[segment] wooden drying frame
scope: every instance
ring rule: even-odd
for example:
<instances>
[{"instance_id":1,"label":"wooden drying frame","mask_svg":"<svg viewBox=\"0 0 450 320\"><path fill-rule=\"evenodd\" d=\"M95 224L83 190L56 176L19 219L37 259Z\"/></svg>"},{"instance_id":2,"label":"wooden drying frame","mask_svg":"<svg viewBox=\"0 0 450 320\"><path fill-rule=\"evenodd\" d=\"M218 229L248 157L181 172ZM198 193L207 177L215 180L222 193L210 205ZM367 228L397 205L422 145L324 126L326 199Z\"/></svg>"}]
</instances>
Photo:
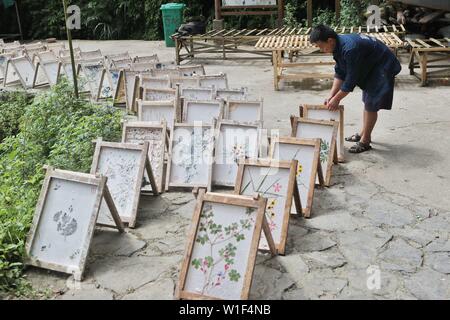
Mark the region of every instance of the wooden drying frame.
<instances>
[{"instance_id":1,"label":"wooden drying frame","mask_svg":"<svg viewBox=\"0 0 450 320\"><path fill-rule=\"evenodd\" d=\"M176 75L178 76L169 76L169 77L171 81L171 87L174 88L178 85L182 88L185 87L187 88L192 87L200 87L199 77L195 76L189 77L182 76ZM185 81L187 82L191 81L195 82L193 85L191 84L185 86L183 82Z\"/></svg>"},{"instance_id":2,"label":"wooden drying frame","mask_svg":"<svg viewBox=\"0 0 450 320\"><path fill-rule=\"evenodd\" d=\"M148 63L159 62L159 59L157 54L152 54L154 55L144 56L135 56L132 60L133 63ZM141 60L143 61L140 61Z\"/></svg>"},{"instance_id":3,"label":"wooden drying frame","mask_svg":"<svg viewBox=\"0 0 450 320\"><path fill-rule=\"evenodd\" d=\"M181 98L185 100L185 99L194 100L203 100L203 102L206 99L200 99L197 97L194 98L190 97L186 97L184 94L185 90L195 90L204 92L208 92L209 97L206 100L214 100L216 96L216 93L214 88L204 88L200 87L194 88L187 87L181 89Z\"/></svg>"},{"instance_id":4,"label":"wooden drying frame","mask_svg":"<svg viewBox=\"0 0 450 320\"><path fill-rule=\"evenodd\" d=\"M133 201L133 204L131 212L131 218L122 218L121 216L122 221L126 222L130 228L135 228L137 213L140 197L142 181L144 174L144 170L147 170L148 178L149 176L151 186L154 194L158 195L156 182L154 178L151 166L148 157L148 150L149 144L145 141L142 145L127 143L122 143L106 142L99 138L100 139L94 140L95 148L91 170L91 174L95 174L97 171L102 148L107 148L131 150L136 150L141 151L141 155L139 163L138 179L133 187L135 194Z\"/></svg>"},{"instance_id":5,"label":"wooden drying frame","mask_svg":"<svg viewBox=\"0 0 450 320\"><path fill-rule=\"evenodd\" d=\"M156 67L157 63L138 62L135 62L130 65L130 69L131 71L140 72L153 72L153 71Z\"/></svg>"},{"instance_id":6,"label":"wooden drying frame","mask_svg":"<svg viewBox=\"0 0 450 320\"><path fill-rule=\"evenodd\" d=\"M162 106L173 107L174 109L175 122L181 121L181 111L177 106L176 101L146 101L139 99L137 100L138 112L138 120L141 121L147 121L143 119L143 108L148 107L158 106ZM154 121L158 122L161 120L156 120ZM166 122L169 123L169 121Z\"/></svg>"},{"instance_id":7,"label":"wooden drying frame","mask_svg":"<svg viewBox=\"0 0 450 320\"><path fill-rule=\"evenodd\" d=\"M303 217L308 218L311 216L312 207L316 182L316 177L318 177L320 186L324 186L324 181L322 167L320 161L320 151L321 139L302 139L290 137L280 137L275 140L271 141L270 148L270 158L274 159L275 144L287 144L301 146L310 146L315 148L313 161L312 174L310 178L307 200L307 204L303 204L302 209Z\"/></svg>"},{"instance_id":8,"label":"wooden drying frame","mask_svg":"<svg viewBox=\"0 0 450 320\"><path fill-rule=\"evenodd\" d=\"M116 54L113 54L105 55L105 58L108 62L121 61L129 60L131 64L133 61L128 51L125 52Z\"/></svg>"},{"instance_id":9,"label":"wooden drying frame","mask_svg":"<svg viewBox=\"0 0 450 320\"><path fill-rule=\"evenodd\" d=\"M194 100L184 100L183 102L182 117L182 122L185 123L189 123L187 119L187 113L188 105L197 103L198 104L207 104L215 107L219 106L219 114L217 118L218 121L223 119L224 117L224 101L219 99L215 100L198 100L192 99ZM208 121L207 124L211 124Z\"/></svg>"},{"instance_id":10,"label":"wooden drying frame","mask_svg":"<svg viewBox=\"0 0 450 320\"><path fill-rule=\"evenodd\" d=\"M186 280L189 269L196 236L200 221L204 203L208 202L254 208L258 209L249 256L247 262L247 270L244 277L243 288L241 295L241 299L248 299L251 287L254 269L256 262L256 257L261 236L261 232L265 233L272 255L276 255L276 250L265 215L265 211L267 199L259 196L249 197L230 194L206 193L204 188L196 188L192 191L196 197L196 204L189 233L184 256L180 272L179 280L175 294L175 299L193 299L197 300L204 299L213 299L217 300L217 298L185 291Z\"/></svg>"},{"instance_id":11,"label":"wooden drying frame","mask_svg":"<svg viewBox=\"0 0 450 320\"><path fill-rule=\"evenodd\" d=\"M333 130L332 139L330 145L330 150L328 156L328 164L327 173L324 177L324 185L329 187L331 183L331 176L333 163L336 164L338 163L337 156L337 144L336 140L338 129L338 122L334 121L318 120L313 120L291 116L292 132L291 137L296 138L297 132L298 123L305 123L319 125L332 126ZM324 170L324 168L321 169Z\"/></svg>"},{"instance_id":12,"label":"wooden drying frame","mask_svg":"<svg viewBox=\"0 0 450 320\"><path fill-rule=\"evenodd\" d=\"M96 101L98 101L102 99L107 99L111 97L115 98L116 94L116 90L120 79L120 72L119 74L119 78L116 87L113 84L113 83L110 72L106 67L103 72L103 76L102 76ZM102 90L104 86L105 82L105 80L111 91L110 96L102 96Z\"/></svg>"},{"instance_id":13,"label":"wooden drying frame","mask_svg":"<svg viewBox=\"0 0 450 320\"><path fill-rule=\"evenodd\" d=\"M61 42L58 42L54 43L46 43L46 47L48 51L52 51L53 52L57 55L59 55L59 53L61 50L65 50L66 48L65 44ZM74 49L76 49L75 47Z\"/></svg>"},{"instance_id":14,"label":"wooden drying frame","mask_svg":"<svg viewBox=\"0 0 450 320\"><path fill-rule=\"evenodd\" d=\"M107 70L106 75L108 77L109 81L111 84L113 92L112 93L113 101L113 105L115 106L120 104L123 105L123 101L119 101L120 97L119 96L123 90L123 94L126 101L125 93L124 88L124 70L122 69L115 69L111 68ZM113 86L114 82L112 80L111 72L117 72L118 74L118 78L117 83L115 87ZM103 88L103 84L102 82L102 86Z\"/></svg>"},{"instance_id":15,"label":"wooden drying frame","mask_svg":"<svg viewBox=\"0 0 450 320\"><path fill-rule=\"evenodd\" d=\"M245 172L245 167L261 167L270 168L289 169L290 171L288 184L288 188L286 192L286 201L283 216L283 224L281 228L281 243L277 244L275 243L277 249L277 253L281 255L285 254L290 213L291 213L292 201L294 201L297 214L302 215L302 206L296 180L296 176L298 160L284 161L269 159L247 159L239 161L239 166L234 193L240 196Z\"/></svg>"},{"instance_id":16,"label":"wooden drying frame","mask_svg":"<svg viewBox=\"0 0 450 320\"><path fill-rule=\"evenodd\" d=\"M80 51L80 58L83 60L96 60L98 59L103 60L103 55L100 49L96 49L98 50L84 51Z\"/></svg>"},{"instance_id":17,"label":"wooden drying frame","mask_svg":"<svg viewBox=\"0 0 450 320\"><path fill-rule=\"evenodd\" d=\"M258 156L260 151L261 137L260 131L261 127L261 124L245 124L234 121L226 120L220 120L219 122L218 120L217 128L215 136L215 143L214 150L215 150L213 162L213 177L214 175L214 165L216 164L216 160L218 151L218 144L220 140L221 132L222 125L233 126L237 127L252 128L257 130L257 150ZM224 183L219 181L219 182L211 181L214 185L231 187L235 187L234 182L230 184Z\"/></svg>"},{"instance_id":18,"label":"wooden drying frame","mask_svg":"<svg viewBox=\"0 0 450 320\"><path fill-rule=\"evenodd\" d=\"M199 65L189 65L177 66L176 69L176 71L177 69L182 77L183 75L182 73L186 70L188 70L192 72L193 73L197 70L201 69L201 74L199 74L195 73L196 76L204 76L205 74L205 70L203 65L201 64L197 64Z\"/></svg>"},{"instance_id":19,"label":"wooden drying frame","mask_svg":"<svg viewBox=\"0 0 450 320\"><path fill-rule=\"evenodd\" d=\"M46 62L39 61L36 63L35 70L35 75L33 81L33 88L44 86L48 86L47 85L51 87L55 85L59 82L59 79L61 74L61 70L62 64L57 60L53 60L55 61L44 61ZM56 63L58 64L57 71L56 83L52 84L50 81L50 77L47 71L47 64L51 64L49 63ZM47 83L37 84L36 82L38 77L39 69L42 68L42 70L48 82Z\"/></svg>"},{"instance_id":20,"label":"wooden drying frame","mask_svg":"<svg viewBox=\"0 0 450 320\"><path fill-rule=\"evenodd\" d=\"M344 108L343 104L338 106L339 116L339 136L340 142L338 156L338 161L341 162L345 162L345 158L344 143L345 140L344 135ZM299 115L304 118L309 119L308 115L308 111L311 110L327 110L328 112L328 107L325 105L312 105L304 104L299 106ZM319 120L332 120L330 119L316 119Z\"/></svg>"},{"instance_id":21,"label":"wooden drying frame","mask_svg":"<svg viewBox=\"0 0 450 320\"><path fill-rule=\"evenodd\" d=\"M108 67L110 68L119 69L130 70L132 62L130 60L126 59L122 59L120 60L116 60L108 61Z\"/></svg>"},{"instance_id":22,"label":"wooden drying frame","mask_svg":"<svg viewBox=\"0 0 450 320\"><path fill-rule=\"evenodd\" d=\"M230 93L230 95L235 95L233 94L240 95L246 100L248 93L248 89L245 87L243 87L239 89L217 89L215 93L216 97L217 98L221 98L226 100L230 99L229 98L227 94L225 97L219 95L220 92L223 92ZM235 100L237 99L232 99Z\"/></svg>"},{"instance_id":23,"label":"wooden drying frame","mask_svg":"<svg viewBox=\"0 0 450 320\"><path fill-rule=\"evenodd\" d=\"M38 62L59 62L58 58L59 58L57 54L53 51L47 49L46 51L35 53L32 58L32 63L35 64Z\"/></svg>"},{"instance_id":24,"label":"wooden drying frame","mask_svg":"<svg viewBox=\"0 0 450 320\"><path fill-rule=\"evenodd\" d=\"M180 103L180 99L179 90L178 86L175 88L160 89L146 88L140 88L139 91L139 99L140 99L147 102L148 101L174 101L177 109L181 108ZM173 98L166 100L148 100L146 99L147 93L150 91L162 93L173 95ZM181 114L176 114L179 115L181 116Z\"/></svg>"},{"instance_id":25,"label":"wooden drying frame","mask_svg":"<svg viewBox=\"0 0 450 320\"><path fill-rule=\"evenodd\" d=\"M103 84L105 78L106 70L105 64L103 60L103 57L100 58L100 60L85 60L81 59L79 63L80 70L85 73L84 69L87 67L94 65L100 66L102 70L101 69L101 74L100 78L96 92L92 92L92 86L90 81L86 84L89 86L90 92L91 97L96 101L98 101L101 93L101 91Z\"/></svg>"},{"instance_id":26,"label":"wooden drying frame","mask_svg":"<svg viewBox=\"0 0 450 320\"><path fill-rule=\"evenodd\" d=\"M234 103L238 104L249 105L259 104L258 117L259 118L253 122L259 123L258 122L262 123L263 121L263 100L262 98L259 100L241 100L227 99L226 105L224 118L230 120L234 119L230 119L230 104L234 104ZM247 124L248 122L243 121ZM234 120L235 121L240 121L238 120Z\"/></svg>"},{"instance_id":27,"label":"wooden drying frame","mask_svg":"<svg viewBox=\"0 0 450 320\"><path fill-rule=\"evenodd\" d=\"M38 199L32 224L27 237L25 248L27 256L25 263L29 265L66 273L73 274L75 279L81 281L83 277L87 257L92 239L102 200L104 199L106 204L109 208L110 212L120 234L124 232L124 227L119 215L106 183L108 177L102 176L68 171L55 169L50 166L43 166L47 171L44 179L40 195ZM58 179L96 186L96 198L92 212L89 227L86 234L85 242L82 246L82 250L80 254L80 264L75 268L52 262L48 262L42 261L38 258L31 258L31 252L36 232L40 222L49 190L51 179Z\"/></svg>"},{"instance_id":28,"label":"wooden drying frame","mask_svg":"<svg viewBox=\"0 0 450 320\"><path fill-rule=\"evenodd\" d=\"M226 87L224 88L220 88L216 86L214 86L215 88L220 89L227 89L229 88L228 83L228 79L226 74L224 73L219 73L221 74L209 75L204 75L198 76L199 82L199 87L206 88L211 87L209 86L203 86L202 84L202 80L208 80L212 79L223 80L225 81Z\"/></svg>"},{"instance_id":29,"label":"wooden drying frame","mask_svg":"<svg viewBox=\"0 0 450 320\"><path fill-rule=\"evenodd\" d=\"M136 104L135 102L139 94L139 72L137 71L123 70L123 85L125 93L126 109L132 112L136 112ZM134 83L133 92L131 97L128 96L129 94L127 89L128 85L128 77L134 77ZM129 98L131 98L131 106L130 103Z\"/></svg>"},{"instance_id":30,"label":"wooden drying frame","mask_svg":"<svg viewBox=\"0 0 450 320\"><path fill-rule=\"evenodd\" d=\"M183 128L187 127L191 128L200 127L192 124L188 124L174 123L173 131L170 136L169 149L168 154L169 152L168 160L166 177L165 190L168 191L170 187L193 188L198 187L205 188L209 191L211 190L212 178L212 171L214 150L215 144L214 140L215 136L215 123L208 125L202 125L201 128L209 128L211 131L211 155L210 159L211 163L207 164L208 166L208 182L204 185L196 185L188 183L184 184L185 183L174 183L170 182L173 155L172 150L173 146L173 142L175 134L175 130L178 128Z\"/></svg>"},{"instance_id":31,"label":"wooden drying frame","mask_svg":"<svg viewBox=\"0 0 450 320\"><path fill-rule=\"evenodd\" d=\"M17 56L19 57L10 58L7 60L5 69L4 73L3 86L5 87L9 84L13 83L13 84L17 82L15 81L7 83L7 78L9 70L12 67L16 72L20 83L24 89L30 89L32 88L35 81L35 79L37 75L35 66L32 63L28 56ZM28 85L17 68L15 64L16 60L24 60L28 62L33 69L34 75L33 74L32 84Z\"/></svg>"},{"instance_id":32,"label":"wooden drying frame","mask_svg":"<svg viewBox=\"0 0 450 320\"><path fill-rule=\"evenodd\" d=\"M0 70L2 73L0 73L0 83L4 84L2 83L5 81L3 81L6 74L6 67L8 60L15 57L15 55L14 53L0 53L0 58L3 57L4 59L4 67L1 67L0 65ZM1 48L0 47L0 52L1 52ZM3 75L1 74L3 73Z\"/></svg>"},{"instance_id":33,"label":"wooden drying frame","mask_svg":"<svg viewBox=\"0 0 450 320\"><path fill-rule=\"evenodd\" d=\"M17 44L19 45L15 45L4 47L2 53L5 54L10 54L19 55L19 56L24 54L24 49L23 45Z\"/></svg>"},{"instance_id":34,"label":"wooden drying frame","mask_svg":"<svg viewBox=\"0 0 450 320\"><path fill-rule=\"evenodd\" d=\"M64 74L68 80L69 81L73 81L73 75L71 71L70 74L67 74L66 69L67 66L71 68L72 68L72 64L70 59L70 55L69 57L60 57L59 59L61 63L62 71L63 71L62 74ZM77 79L79 75L81 70L81 66L79 62L79 58L75 57L76 61L76 67L75 65L76 71L75 69Z\"/></svg>"},{"instance_id":35,"label":"wooden drying frame","mask_svg":"<svg viewBox=\"0 0 450 320\"><path fill-rule=\"evenodd\" d=\"M38 54L41 53L46 52L47 50L47 48L43 45L41 44L34 47L27 49L28 48L24 48L23 52L28 56L33 64L34 66L35 64L35 60Z\"/></svg>"},{"instance_id":36,"label":"wooden drying frame","mask_svg":"<svg viewBox=\"0 0 450 320\"><path fill-rule=\"evenodd\" d=\"M161 136L163 140L164 148L160 160L161 165L160 174L161 179L158 182L155 178L156 187L157 185L156 193L158 194L162 192L163 190L164 170L164 166L165 154L167 146L167 124L164 120L159 124L143 121L136 121L124 122L123 126L122 137L122 143L130 143L126 141L127 133L127 128L133 128L152 129L161 130ZM142 189L143 192L148 190ZM154 173L153 169L152 167L152 173Z\"/></svg>"},{"instance_id":37,"label":"wooden drying frame","mask_svg":"<svg viewBox=\"0 0 450 320\"><path fill-rule=\"evenodd\" d=\"M114 100L114 105L125 105L128 111L129 105L127 98L127 85L125 81L125 77L126 77L125 73L134 73L134 76L138 77L144 73L140 73L133 71L131 71L130 68L126 68L122 66L114 66L114 68L110 68L108 73L110 76L110 72L113 71L119 72L119 78L115 89ZM132 99L136 99L139 94L139 87L136 83L136 78L135 79L135 85L133 89ZM118 100L122 98L124 100ZM134 110L129 110L132 111Z\"/></svg>"},{"instance_id":38,"label":"wooden drying frame","mask_svg":"<svg viewBox=\"0 0 450 320\"><path fill-rule=\"evenodd\" d=\"M182 76L180 72L176 69L154 69L154 67L151 71L152 75L157 77L160 76L179 77L181 77Z\"/></svg>"},{"instance_id":39,"label":"wooden drying frame","mask_svg":"<svg viewBox=\"0 0 450 320\"><path fill-rule=\"evenodd\" d=\"M70 50L65 48L60 50L57 53L59 58L62 59L70 59ZM81 58L81 49L78 47L74 48L73 49L74 55L76 60L82 59Z\"/></svg>"},{"instance_id":40,"label":"wooden drying frame","mask_svg":"<svg viewBox=\"0 0 450 320\"><path fill-rule=\"evenodd\" d=\"M171 81L170 77L166 76L162 77L156 77L148 75L144 75L142 74L140 75L139 76L139 84L140 88L144 89L145 88L164 89L168 89L172 87L171 85ZM149 85L143 82L153 80L163 84L163 85L159 87L153 85Z\"/></svg>"}]
</instances>

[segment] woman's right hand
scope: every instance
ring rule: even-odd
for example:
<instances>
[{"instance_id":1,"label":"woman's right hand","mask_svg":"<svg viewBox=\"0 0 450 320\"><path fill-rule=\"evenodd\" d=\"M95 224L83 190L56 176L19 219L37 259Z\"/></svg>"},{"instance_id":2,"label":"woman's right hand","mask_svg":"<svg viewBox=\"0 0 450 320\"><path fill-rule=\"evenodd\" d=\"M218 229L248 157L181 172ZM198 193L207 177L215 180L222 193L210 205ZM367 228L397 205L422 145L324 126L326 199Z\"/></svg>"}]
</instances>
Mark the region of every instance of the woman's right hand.
<instances>
[{"instance_id":1,"label":"woman's right hand","mask_svg":"<svg viewBox=\"0 0 450 320\"><path fill-rule=\"evenodd\" d=\"M334 97L328 97L326 100L325 98L324 105L328 105L328 104L332 99Z\"/></svg>"}]
</instances>

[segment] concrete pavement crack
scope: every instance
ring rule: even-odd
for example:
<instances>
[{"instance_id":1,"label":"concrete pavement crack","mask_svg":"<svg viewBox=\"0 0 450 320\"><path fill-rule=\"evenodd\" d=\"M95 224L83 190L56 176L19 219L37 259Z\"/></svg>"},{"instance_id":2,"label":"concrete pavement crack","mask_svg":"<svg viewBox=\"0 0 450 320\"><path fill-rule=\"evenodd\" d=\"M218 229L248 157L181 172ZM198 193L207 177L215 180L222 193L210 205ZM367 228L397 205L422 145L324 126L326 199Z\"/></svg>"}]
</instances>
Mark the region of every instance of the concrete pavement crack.
<instances>
[{"instance_id":1,"label":"concrete pavement crack","mask_svg":"<svg viewBox=\"0 0 450 320\"><path fill-rule=\"evenodd\" d=\"M421 202L416 199L404 194L390 190L388 190L384 187L373 181L368 178L368 181L373 184L377 188L378 192L370 197L370 199L374 198L375 196L380 194L395 195L406 198L410 201L416 205L421 205L419 206L427 207L440 211L446 211L446 209L435 206L432 206ZM411 210L412 209L408 206L402 205L396 202L388 196L388 197L383 198L385 199L392 204Z\"/></svg>"},{"instance_id":2,"label":"concrete pavement crack","mask_svg":"<svg viewBox=\"0 0 450 320\"><path fill-rule=\"evenodd\" d=\"M392 130L401 129L407 128L420 125L429 125L442 124L449 123L450 125L450 121L434 121L430 122L417 122L406 125L405 126L395 127L388 128L388 130Z\"/></svg>"}]
</instances>

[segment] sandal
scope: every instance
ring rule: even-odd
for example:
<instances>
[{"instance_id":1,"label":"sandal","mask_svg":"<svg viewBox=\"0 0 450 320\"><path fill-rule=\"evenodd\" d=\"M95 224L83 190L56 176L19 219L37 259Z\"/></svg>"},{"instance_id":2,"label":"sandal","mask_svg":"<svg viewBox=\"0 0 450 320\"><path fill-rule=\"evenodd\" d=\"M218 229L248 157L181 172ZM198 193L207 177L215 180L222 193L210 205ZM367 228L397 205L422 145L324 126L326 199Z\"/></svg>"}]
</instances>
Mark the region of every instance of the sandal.
<instances>
[{"instance_id":1,"label":"sandal","mask_svg":"<svg viewBox=\"0 0 450 320\"><path fill-rule=\"evenodd\" d=\"M349 150L350 153L360 153L371 150L372 148L370 145L370 143L357 142L356 144L352 146Z\"/></svg>"},{"instance_id":2,"label":"sandal","mask_svg":"<svg viewBox=\"0 0 450 320\"><path fill-rule=\"evenodd\" d=\"M362 136L358 134L360 133L356 133L353 135L345 138L345 141L352 142L358 142L360 141L362 137ZM370 143L372 142L371 140Z\"/></svg>"},{"instance_id":3,"label":"sandal","mask_svg":"<svg viewBox=\"0 0 450 320\"><path fill-rule=\"evenodd\" d=\"M346 136L345 141L354 142L359 142L361 139L361 135L360 137L359 133L355 133L355 134L349 137L347 137Z\"/></svg>"}]
</instances>

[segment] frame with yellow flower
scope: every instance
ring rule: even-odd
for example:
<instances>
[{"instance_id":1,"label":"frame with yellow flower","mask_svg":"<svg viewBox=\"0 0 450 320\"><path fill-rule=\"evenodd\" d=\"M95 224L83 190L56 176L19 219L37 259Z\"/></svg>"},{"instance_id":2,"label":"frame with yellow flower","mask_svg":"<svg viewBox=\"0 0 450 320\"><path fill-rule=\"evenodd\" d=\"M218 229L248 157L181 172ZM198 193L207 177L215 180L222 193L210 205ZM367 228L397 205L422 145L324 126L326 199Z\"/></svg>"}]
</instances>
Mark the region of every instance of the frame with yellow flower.
<instances>
[{"instance_id":1,"label":"frame with yellow flower","mask_svg":"<svg viewBox=\"0 0 450 320\"><path fill-rule=\"evenodd\" d=\"M297 160L287 161L281 161L269 159L248 159L239 161L239 168L236 181L235 190L235 194L246 195L257 193L268 199L266 210L266 216L273 239L277 248L278 253L283 255L285 251L290 213L293 200L299 215L303 211L296 181ZM259 246L260 250L268 250L268 244L263 237Z\"/></svg>"},{"instance_id":2,"label":"frame with yellow flower","mask_svg":"<svg viewBox=\"0 0 450 320\"><path fill-rule=\"evenodd\" d=\"M299 107L299 112L300 116L307 119L318 120L329 120L339 122L338 129L337 141L338 159L339 162L345 162L344 143L344 106L340 104L338 110L334 111L330 111L326 105L310 105L304 104Z\"/></svg>"},{"instance_id":3,"label":"frame with yellow flower","mask_svg":"<svg viewBox=\"0 0 450 320\"><path fill-rule=\"evenodd\" d=\"M320 161L320 151L321 139L302 139L290 137L279 137L271 142L270 151L270 155L272 159L285 160L297 160L298 162L296 177L298 187L301 200L303 207L302 212L304 217L310 217L311 215L316 179L318 176L319 184L323 186L323 180L322 167ZM297 212L293 206L290 213L294 214Z\"/></svg>"},{"instance_id":4,"label":"frame with yellow flower","mask_svg":"<svg viewBox=\"0 0 450 320\"><path fill-rule=\"evenodd\" d=\"M331 182L332 169L333 163L337 164L337 153L336 142L339 123L335 121L313 120L291 116L292 131L291 136L296 138L309 139L321 138L320 157L320 161L322 165L325 186L330 186Z\"/></svg>"}]
</instances>

